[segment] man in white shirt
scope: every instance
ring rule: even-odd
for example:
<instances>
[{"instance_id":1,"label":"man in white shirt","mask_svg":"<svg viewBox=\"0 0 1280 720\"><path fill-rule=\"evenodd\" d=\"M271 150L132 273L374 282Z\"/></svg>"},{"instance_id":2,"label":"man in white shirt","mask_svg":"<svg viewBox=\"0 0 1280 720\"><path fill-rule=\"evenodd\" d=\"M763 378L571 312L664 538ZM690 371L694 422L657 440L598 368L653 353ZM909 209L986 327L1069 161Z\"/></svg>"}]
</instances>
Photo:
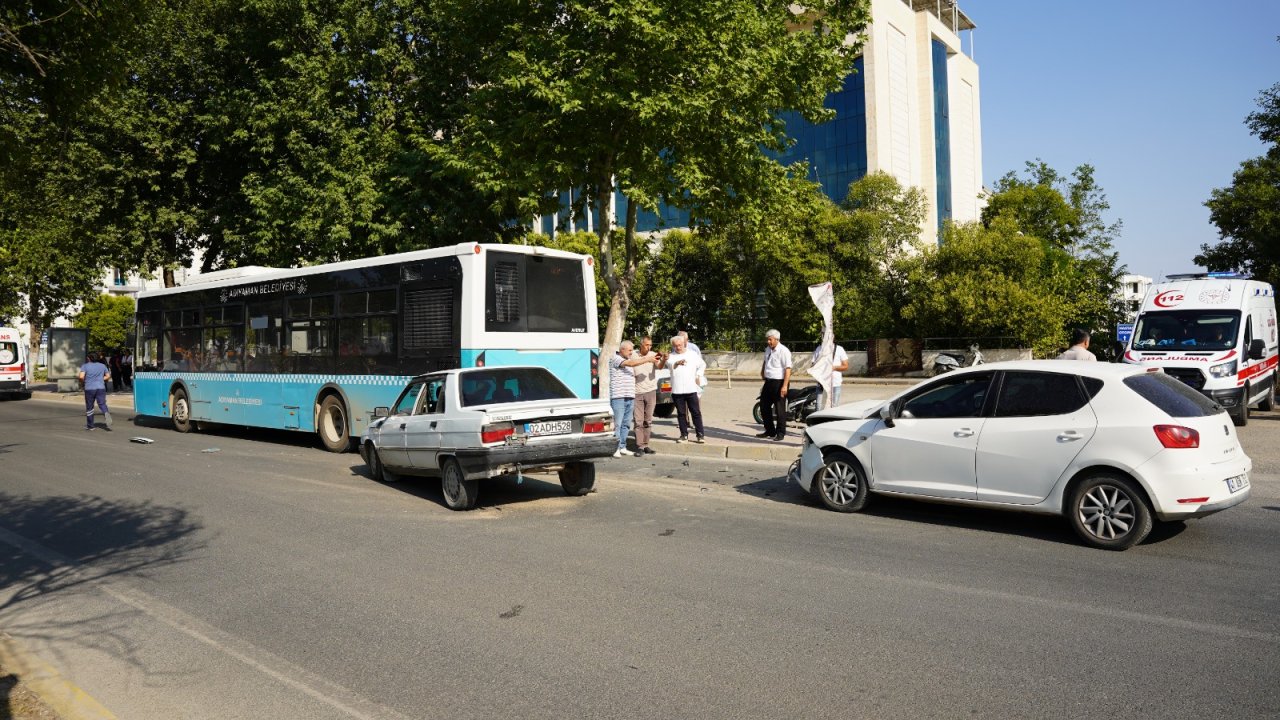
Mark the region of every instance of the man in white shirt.
<instances>
[{"instance_id":1,"label":"man in white shirt","mask_svg":"<svg viewBox=\"0 0 1280 720\"><path fill-rule=\"evenodd\" d=\"M689 421L686 417L686 409L692 417L692 422L696 435L695 443L704 443L704 429L699 396L700 385L705 373L705 364L700 353L695 353L688 349L686 340L679 335L671 337L672 352L666 357L666 365L670 369L672 398L675 404L680 435L676 443L688 442Z\"/></svg>"},{"instance_id":2,"label":"man in white shirt","mask_svg":"<svg viewBox=\"0 0 1280 720\"><path fill-rule=\"evenodd\" d=\"M848 369L848 354L842 346L834 345L832 356L832 371L830 383L831 389L831 404L827 407L836 407L840 405L842 378L842 372ZM819 358L821 347L814 349L811 360L811 365L816 364ZM818 407L824 407L820 398Z\"/></svg>"},{"instance_id":3,"label":"man in white shirt","mask_svg":"<svg viewBox=\"0 0 1280 720\"><path fill-rule=\"evenodd\" d=\"M760 394L761 410L764 432L756 436L762 438L767 437L775 441L780 441L785 437L786 425L786 400L792 368L792 360L790 351L780 343L780 331L771 328L766 334L767 347L761 371L761 377L764 382Z\"/></svg>"},{"instance_id":4,"label":"man in white shirt","mask_svg":"<svg viewBox=\"0 0 1280 720\"><path fill-rule=\"evenodd\" d=\"M1090 342L1090 333L1082 329L1077 328L1072 331L1071 340L1072 344L1070 348L1059 355L1056 359L1065 360L1074 360L1097 361L1096 356L1088 349Z\"/></svg>"},{"instance_id":5,"label":"man in white shirt","mask_svg":"<svg viewBox=\"0 0 1280 720\"><path fill-rule=\"evenodd\" d=\"M613 457L619 458L629 455L641 456L642 452L628 453L626 446L627 438L630 432L634 407L635 390L636 386L634 368L649 361L642 358L632 358L634 344L629 340L623 340L614 356L609 359L610 373L610 400L615 424L618 445Z\"/></svg>"}]
</instances>

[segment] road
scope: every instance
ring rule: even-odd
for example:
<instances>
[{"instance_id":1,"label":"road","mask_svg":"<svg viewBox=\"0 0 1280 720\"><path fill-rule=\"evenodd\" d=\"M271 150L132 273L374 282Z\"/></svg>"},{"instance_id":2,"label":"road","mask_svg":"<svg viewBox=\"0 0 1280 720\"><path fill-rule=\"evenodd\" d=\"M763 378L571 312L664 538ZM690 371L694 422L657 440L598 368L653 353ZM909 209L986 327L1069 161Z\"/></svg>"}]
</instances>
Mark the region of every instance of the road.
<instances>
[{"instance_id":1,"label":"road","mask_svg":"<svg viewBox=\"0 0 1280 720\"><path fill-rule=\"evenodd\" d=\"M482 489L480 510L459 514L443 508L437 481L374 484L356 455L328 455L297 436L232 429L186 435L121 417L114 432L84 432L73 402L0 401L0 629L104 709L121 718L885 718L1069 718L1100 714L1155 718L1274 717L1280 714L1280 448L1280 413L1260 414L1240 434L1255 463L1253 497L1246 505L1153 537L1125 554L1086 549L1058 520L879 499L863 514L848 516L822 510L781 479L786 463L662 455L605 462L596 494L567 499L549 476L495 482Z\"/></svg>"}]
</instances>

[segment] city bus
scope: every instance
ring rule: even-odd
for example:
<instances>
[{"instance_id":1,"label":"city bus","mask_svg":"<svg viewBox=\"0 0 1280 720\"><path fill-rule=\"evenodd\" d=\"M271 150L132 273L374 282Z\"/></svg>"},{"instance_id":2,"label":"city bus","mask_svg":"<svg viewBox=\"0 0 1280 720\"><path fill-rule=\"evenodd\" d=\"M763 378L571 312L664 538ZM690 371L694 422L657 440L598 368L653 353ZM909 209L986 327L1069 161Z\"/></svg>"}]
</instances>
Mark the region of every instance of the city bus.
<instances>
[{"instance_id":1,"label":"city bus","mask_svg":"<svg viewBox=\"0 0 1280 720\"><path fill-rule=\"evenodd\" d=\"M411 377L436 370L484 366L536 365L550 369L580 398L600 397L599 352L593 258L532 245L467 244L294 269L248 267L205 273L183 286L139 293L137 300L134 399L137 414L169 418L178 432L197 430L206 422L316 433L326 450L344 453L364 431L376 406L390 406Z\"/></svg>"}]
</instances>

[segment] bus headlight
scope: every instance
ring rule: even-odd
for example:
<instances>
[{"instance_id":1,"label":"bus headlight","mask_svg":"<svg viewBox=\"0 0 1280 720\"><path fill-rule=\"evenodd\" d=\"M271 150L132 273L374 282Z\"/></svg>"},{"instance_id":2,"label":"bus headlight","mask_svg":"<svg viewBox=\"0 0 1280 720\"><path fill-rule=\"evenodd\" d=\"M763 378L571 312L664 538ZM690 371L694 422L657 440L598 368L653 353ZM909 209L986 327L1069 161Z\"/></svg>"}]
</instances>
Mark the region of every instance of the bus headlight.
<instances>
[{"instance_id":1,"label":"bus headlight","mask_svg":"<svg viewBox=\"0 0 1280 720\"><path fill-rule=\"evenodd\" d=\"M1209 367L1209 374L1215 378L1222 378L1235 375L1237 370L1237 361L1234 360Z\"/></svg>"}]
</instances>

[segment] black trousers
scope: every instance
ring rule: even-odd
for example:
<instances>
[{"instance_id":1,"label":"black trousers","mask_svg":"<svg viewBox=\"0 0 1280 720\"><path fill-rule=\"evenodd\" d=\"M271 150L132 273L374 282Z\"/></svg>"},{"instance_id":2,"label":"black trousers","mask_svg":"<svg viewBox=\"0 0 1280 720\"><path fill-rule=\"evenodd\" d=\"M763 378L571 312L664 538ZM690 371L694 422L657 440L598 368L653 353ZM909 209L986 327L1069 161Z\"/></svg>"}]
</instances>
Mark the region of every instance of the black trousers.
<instances>
[{"instance_id":1,"label":"black trousers","mask_svg":"<svg viewBox=\"0 0 1280 720\"><path fill-rule=\"evenodd\" d=\"M700 398L697 392L685 394L673 394L672 397L677 409L677 418L680 436L687 438L689 426L689 422L686 418L686 410L692 417L692 422L697 437L701 439L704 435L703 419L700 407Z\"/></svg>"},{"instance_id":2,"label":"black trousers","mask_svg":"<svg viewBox=\"0 0 1280 720\"><path fill-rule=\"evenodd\" d=\"M786 399L780 396L783 383L782 379L766 379L761 390L760 398L762 422L766 433L775 437L785 435L786 427Z\"/></svg>"}]
</instances>

